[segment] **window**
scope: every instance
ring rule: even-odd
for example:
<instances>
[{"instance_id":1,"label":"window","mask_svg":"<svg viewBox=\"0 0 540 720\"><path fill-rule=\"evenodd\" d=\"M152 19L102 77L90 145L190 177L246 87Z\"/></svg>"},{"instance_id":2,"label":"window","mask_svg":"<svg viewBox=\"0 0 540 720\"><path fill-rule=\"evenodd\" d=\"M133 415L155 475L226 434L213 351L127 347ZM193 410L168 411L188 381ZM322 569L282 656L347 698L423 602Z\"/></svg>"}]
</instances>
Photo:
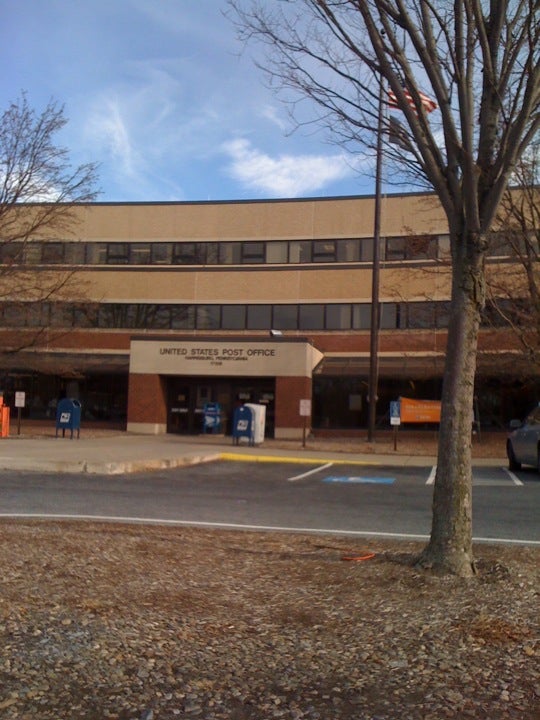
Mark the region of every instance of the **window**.
<instances>
[{"instance_id":1,"label":"window","mask_svg":"<svg viewBox=\"0 0 540 720\"><path fill-rule=\"evenodd\" d=\"M107 264L128 264L129 260L129 243L120 242L122 243L107 243Z\"/></svg>"},{"instance_id":2,"label":"window","mask_svg":"<svg viewBox=\"0 0 540 720\"><path fill-rule=\"evenodd\" d=\"M338 304L328 305L326 308L326 322L325 327L329 330L346 330L351 328L351 305L347 303L345 304Z\"/></svg>"},{"instance_id":3,"label":"window","mask_svg":"<svg viewBox=\"0 0 540 720\"><path fill-rule=\"evenodd\" d=\"M373 239L369 238L363 238L360 242L360 260L364 262L373 262L373 247L374 243Z\"/></svg>"},{"instance_id":4,"label":"window","mask_svg":"<svg viewBox=\"0 0 540 720\"><path fill-rule=\"evenodd\" d=\"M38 303L36 302L31 302L26 310L26 324L30 327L45 327L49 325L49 316L50 302L44 302Z\"/></svg>"},{"instance_id":5,"label":"window","mask_svg":"<svg viewBox=\"0 0 540 720\"><path fill-rule=\"evenodd\" d=\"M89 243L87 246L86 260L88 264L105 264L107 256L107 244L103 243Z\"/></svg>"},{"instance_id":6,"label":"window","mask_svg":"<svg viewBox=\"0 0 540 720\"><path fill-rule=\"evenodd\" d=\"M515 229L509 229L504 232L496 233L492 233L489 239L488 256L502 256L514 258L526 255L528 248L532 249L534 253L538 253L538 239L532 231L527 238L525 234L519 227Z\"/></svg>"},{"instance_id":7,"label":"window","mask_svg":"<svg viewBox=\"0 0 540 720\"><path fill-rule=\"evenodd\" d=\"M31 242L26 244L26 246L24 249L24 263L32 265L37 265L41 264L42 248L42 243L36 242Z\"/></svg>"},{"instance_id":8,"label":"window","mask_svg":"<svg viewBox=\"0 0 540 720\"><path fill-rule=\"evenodd\" d=\"M152 311L147 319L147 327L154 329L169 329L171 326L171 306L164 304L152 305Z\"/></svg>"},{"instance_id":9,"label":"window","mask_svg":"<svg viewBox=\"0 0 540 720\"><path fill-rule=\"evenodd\" d=\"M396 260L403 260L406 258L405 239L401 237L396 238L387 238L386 240L385 259L389 261Z\"/></svg>"},{"instance_id":10,"label":"window","mask_svg":"<svg viewBox=\"0 0 540 720\"><path fill-rule=\"evenodd\" d=\"M101 328L124 328L129 327L128 322L128 308L127 304L111 303L100 305L98 309L97 325Z\"/></svg>"},{"instance_id":11,"label":"window","mask_svg":"<svg viewBox=\"0 0 540 720\"><path fill-rule=\"evenodd\" d=\"M436 257L437 249L437 240L435 237L428 235L412 235L405 238L406 258L410 260L423 259L433 259Z\"/></svg>"},{"instance_id":12,"label":"window","mask_svg":"<svg viewBox=\"0 0 540 720\"><path fill-rule=\"evenodd\" d=\"M221 315L220 310L220 306L216 305L201 305L196 307L196 328L206 330L216 330L220 328Z\"/></svg>"},{"instance_id":13,"label":"window","mask_svg":"<svg viewBox=\"0 0 540 720\"><path fill-rule=\"evenodd\" d=\"M436 245L437 249L437 257L442 260L450 260L450 239L449 235L439 235L435 240Z\"/></svg>"},{"instance_id":14,"label":"window","mask_svg":"<svg viewBox=\"0 0 540 720\"><path fill-rule=\"evenodd\" d=\"M348 240L341 240L336 242L336 257L338 262L356 262L360 260L360 241L357 239L350 239Z\"/></svg>"},{"instance_id":15,"label":"window","mask_svg":"<svg viewBox=\"0 0 540 720\"><path fill-rule=\"evenodd\" d=\"M21 263L23 256L24 244L20 242L11 242L10 241L3 243L0 247L0 262L4 264L16 264Z\"/></svg>"},{"instance_id":16,"label":"window","mask_svg":"<svg viewBox=\"0 0 540 720\"><path fill-rule=\"evenodd\" d=\"M231 242L229 243L223 242L219 244L219 264L227 265L228 264L241 264L242 243L238 242Z\"/></svg>"},{"instance_id":17,"label":"window","mask_svg":"<svg viewBox=\"0 0 540 720\"><path fill-rule=\"evenodd\" d=\"M42 244L42 264L58 264L63 262L64 258L64 244L59 242L46 242Z\"/></svg>"},{"instance_id":18,"label":"window","mask_svg":"<svg viewBox=\"0 0 540 720\"><path fill-rule=\"evenodd\" d=\"M313 241L312 252L312 258L314 263L328 262L327 263L335 262L336 258L336 243L332 240L327 240L323 241Z\"/></svg>"},{"instance_id":19,"label":"window","mask_svg":"<svg viewBox=\"0 0 540 720\"><path fill-rule=\"evenodd\" d=\"M415 329L425 328L430 329L435 327L435 303L426 301L424 302L414 302L408 303L407 308L408 312L407 325L408 328Z\"/></svg>"},{"instance_id":20,"label":"window","mask_svg":"<svg viewBox=\"0 0 540 720\"><path fill-rule=\"evenodd\" d=\"M3 306L3 319L2 321L3 325L11 327L23 327L26 323L27 311L28 309L24 303L8 303Z\"/></svg>"},{"instance_id":21,"label":"window","mask_svg":"<svg viewBox=\"0 0 540 720\"><path fill-rule=\"evenodd\" d=\"M279 330L298 329L298 305L275 305L273 308L273 318L271 327Z\"/></svg>"},{"instance_id":22,"label":"window","mask_svg":"<svg viewBox=\"0 0 540 720\"><path fill-rule=\"evenodd\" d=\"M319 330L324 329L324 314L325 306L321 304L315 304L311 305L301 305L299 308L299 330Z\"/></svg>"},{"instance_id":23,"label":"window","mask_svg":"<svg viewBox=\"0 0 540 720\"><path fill-rule=\"evenodd\" d=\"M450 310L450 302L444 301L440 301L435 303L435 328L447 328L449 324Z\"/></svg>"},{"instance_id":24,"label":"window","mask_svg":"<svg viewBox=\"0 0 540 720\"><path fill-rule=\"evenodd\" d=\"M488 301L482 313L481 324L484 326L503 327L512 324L518 326L522 326L526 323L530 323L530 316L529 303L524 299L516 298L511 299L503 298L498 298L494 301Z\"/></svg>"},{"instance_id":25,"label":"window","mask_svg":"<svg viewBox=\"0 0 540 720\"><path fill-rule=\"evenodd\" d=\"M261 330L266 329L268 330L272 328L272 322L271 305L247 305L247 329L254 330Z\"/></svg>"},{"instance_id":26,"label":"window","mask_svg":"<svg viewBox=\"0 0 540 720\"><path fill-rule=\"evenodd\" d=\"M143 329L154 328L155 324L157 305L152 303L147 304L143 303L134 303L129 305L128 312L128 319L129 327Z\"/></svg>"},{"instance_id":27,"label":"window","mask_svg":"<svg viewBox=\"0 0 540 720\"><path fill-rule=\"evenodd\" d=\"M371 325L371 304L354 304L352 307L352 311L353 315L352 324L353 329L362 329L360 330L370 329Z\"/></svg>"},{"instance_id":28,"label":"window","mask_svg":"<svg viewBox=\"0 0 540 720\"><path fill-rule=\"evenodd\" d=\"M435 259L437 252L437 238L429 235L410 235L412 236L387 238L386 240L385 259L389 261L404 260Z\"/></svg>"},{"instance_id":29,"label":"window","mask_svg":"<svg viewBox=\"0 0 540 720\"><path fill-rule=\"evenodd\" d=\"M311 241L291 241L289 249L289 262L294 263L311 263Z\"/></svg>"},{"instance_id":30,"label":"window","mask_svg":"<svg viewBox=\"0 0 540 720\"><path fill-rule=\"evenodd\" d=\"M171 329L177 329L190 330L195 328L195 306L191 305L173 305L171 308Z\"/></svg>"},{"instance_id":31,"label":"window","mask_svg":"<svg viewBox=\"0 0 540 720\"><path fill-rule=\"evenodd\" d=\"M219 262L219 242L208 242L203 244L202 243L205 253L205 258L206 264L211 265L217 265Z\"/></svg>"},{"instance_id":32,"label":"window","mask_svg":"<svg viewBox=\"0 0 540 720\"><path fill-rule=\"evenodd\" d=\"M242 242L242 262L248 264L255 264L264 263L265 259L265 244L262 242Z\"/></svg>"},{"instance_id":33,"label":"window","mask_svg":"<svg viewBox=\"0 0 540 720\"><path fill-rule=\"evenodd\" d=\"M162 242L158 243L151 243L151 260L152 264L160 264L167 265L171 264L172 250L172 243Z\"/></svg>"},{"instance_id":34,"label":"window","mask_svg":"<svg viewBox=\"0 0 540 720\"><path fill-rule=\"evenodd\" d=\"M99 308L97 304L92 304L84 305L76 305L73 310L74 326L83 328L98 327L98 314Z\"/></svg>"},{"instance_id":35,"label":"window","mask_svg":"<svg viewBox=\"0 0 540 720\"><path fill-rule=\"evenodd\" d=\"M379 325L381 329L395 329L400 327L399 322L400 321L399 304L395 303L381 303L380 308Z\"/></svg>"},{"instance_id":36,"label":"window","mask_svg":"<svg viewBox=\"0 0 540 720\"><path fill-rule=\"evenodd\" d=\"M74 320L73 313L73 308L71 304L60 302L54 302L50 304L49 324L53 327L62 327L64 328L73 327Z\"/></svg>"},{"instance_id":37,"label":"window","mask_svg":"<svg viewBox=\"0 0 540 720\"><path fill-rule=\"evenodd\" d=\"M231 330L243 330L246 326L246 307L243 305L224 305L222 308L222 323L221 325L222 329Z\"/></svg>"},{"instance_id":38,"label":"window","mask_svg":"<svg viewBox=\"0 0 540 720\"><path fill-rule=\"evenodd\" d=\"M141 265L147 265L151 263L151 247L150 243L131 243L130 264Z\"/></svg>"},{"instance_id":39,"label":"window","mask_svg":"<svg viewBox=\"0 0 540 720\"><path fill-rule=\"evenodd\" d=\"M288 243L284 241L266 242L266 262L269 264L284 264L288 262Z\"/></svg>"},{"instance_id":40,"label":"window","mask_svg":"<svg viewBox=\"0 0 540 720\"><path fill-rule=\"evenodd\" d=\"M188 265L199 265L204 264L203 246L199 243L191 242L183 242L179 243L174 243L172 260L173 264Z\"/></svg>"},{"instance_id":41,"label":"window","mask_svg":"<svg viewBox=\"0 0 540 720\"><path fill-rule=\"evenodd\" d=\"M82 242L71 242L64 245L64 259L67 264L76 265L83 265L85 262L85 255L86 243Z\"/></svg>"}]
</instances>

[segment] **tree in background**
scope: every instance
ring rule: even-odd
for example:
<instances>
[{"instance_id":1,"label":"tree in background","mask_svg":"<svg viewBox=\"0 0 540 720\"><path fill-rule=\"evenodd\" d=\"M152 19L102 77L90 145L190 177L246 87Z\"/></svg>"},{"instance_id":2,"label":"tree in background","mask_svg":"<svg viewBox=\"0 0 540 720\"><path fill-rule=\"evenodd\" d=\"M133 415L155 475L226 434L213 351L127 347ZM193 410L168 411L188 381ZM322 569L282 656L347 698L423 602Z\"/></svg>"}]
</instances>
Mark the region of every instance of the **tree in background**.
<instances>
[{"instance_id":1,"label":"tree in background","mask_svg":"<svg viewBox=\"0 0 540 720\"><path fill-rule=\"evenodd\" d=\"M523 370L540 369L540 187L539 146L535 146L517 165L512 177L512 187L503 196L497 218L498 227L493 242L497 245L493 250L494 254L509 255L514 261L512 270L506 265L504 272L497 272L498 266L492 266L487 285L491 311L488 319L496 325L500 319L513 330L522 350Z\"/></svg>"},{"instance_id":2,"label":"tree in background","mask_svg":"<svg viewBox=\"0 0 540 720\"><path fill-rule=\"evenodd\" d=\"M258 0L228 0L240 39L248 43L261 42L267 51L260 66L272 86L288 101L298 126L312 121L326 128L332 140L358 156L362 148L377 148L382 133L392 132L395 141L385 155L395 166L392 172L406 181L433 190L448 219L452 273L451 306L442 398L442 408L430 541L419 558L419 565L468 577L475 571L472 543L472 491L471 438L478 332L486 297L485 262L490 240L490 232L513 170L540 128L540 4L538 0L292 0L265 3ZM387 102L400 115L391 122L380 111Z\"/></svg>"},{"instance_id":3,"label":"tree in background","mask_svg":"<svg viewBox=\"0 0 540 720\"><path fill-rule=\"evenodd\" d=\"M16 326L23 316L34 329L27 333L13 333L13 340L2 352L13 353L38 342L42 334L48 330L48 320L42 312L45 303L71 299L75 285L73 272L56 270L36 272L32 265L31 240L64 240L73 236L77 222L73 210L74 204L95 201L96 165L89 163L73 168L70 162L68 150L56 144L56 137L67 123L63 108L51 100L39 114L30 106L24 93L0 116L0 303L4 312L2 322Z\"/></svg>"}]
</instances>

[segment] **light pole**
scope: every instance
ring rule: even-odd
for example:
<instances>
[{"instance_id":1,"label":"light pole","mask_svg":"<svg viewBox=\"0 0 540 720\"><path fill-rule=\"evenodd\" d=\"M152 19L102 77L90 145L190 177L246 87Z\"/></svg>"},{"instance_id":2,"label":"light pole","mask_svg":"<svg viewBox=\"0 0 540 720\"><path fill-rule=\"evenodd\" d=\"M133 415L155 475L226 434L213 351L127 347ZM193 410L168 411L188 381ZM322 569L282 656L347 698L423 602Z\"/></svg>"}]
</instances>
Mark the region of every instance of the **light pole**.
<instances>
[{"instance_id":1,"label":"light pole","mask_svg":"<svg viewBox=\"0 0 540 720\"><path fill-rule=\"evenodd\" d=\"M369 394L368 441L370 442L374 440L376 420L376 412L378 389L378 377L379 327L380 315L379 311L380 259L381 199L383 148L383 118L384 96L384 84L381 77L379 88L379 99L376 146L375 206L374 211L374 224L372 274L371 315L370 336L370 361L368 390Z\"/></svg>"}]
</instances>

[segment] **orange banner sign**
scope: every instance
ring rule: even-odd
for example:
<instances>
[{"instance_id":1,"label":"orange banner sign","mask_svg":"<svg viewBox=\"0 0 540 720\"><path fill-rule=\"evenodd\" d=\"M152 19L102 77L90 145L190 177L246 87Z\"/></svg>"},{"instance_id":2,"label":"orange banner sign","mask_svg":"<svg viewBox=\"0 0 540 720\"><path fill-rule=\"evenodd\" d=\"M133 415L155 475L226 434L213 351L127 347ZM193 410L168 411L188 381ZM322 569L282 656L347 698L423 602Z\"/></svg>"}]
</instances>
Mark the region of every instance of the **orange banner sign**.
<instances>
[{"instance_id":1,"label":"orange banner sign","mask_svg":"<svg viewBox=\"0 0 540 720\"><path fill-rule=\"evenodd\" d=\"M428 400L419 400L400 397L400 418L402 423L440 423L440 415L441 405L440 401Z\"/></svg>"}]
</instances>

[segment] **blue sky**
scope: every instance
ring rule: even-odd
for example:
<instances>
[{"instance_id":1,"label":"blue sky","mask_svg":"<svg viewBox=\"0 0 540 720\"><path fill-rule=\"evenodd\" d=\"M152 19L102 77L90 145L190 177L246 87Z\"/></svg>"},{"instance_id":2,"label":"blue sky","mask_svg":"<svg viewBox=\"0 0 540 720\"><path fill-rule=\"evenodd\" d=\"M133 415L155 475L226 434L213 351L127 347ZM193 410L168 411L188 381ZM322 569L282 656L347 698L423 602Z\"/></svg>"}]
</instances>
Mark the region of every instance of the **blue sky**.
<instances>
[{"instance_id":1,"label":"blue sky","mask_svg":"<svg viewBox=\"0 0 540 720\"><path fill-rule=\"evenodd\" d=\"M372 162L368 160L365 173L352 170L352 159L312 128L293 132L286 108L265 86L262 75L253 65L252 50L243 53L232 25L223 14L227 7L225 0L0 0L0 62L3 69L0 87L0 111L26 91L30 105L41 111L51 97L63 104L69 123L58 140L69 149L74 163L99 162L101 201L194 201L349 195L373 193Z\"/></svg>"}]
</instances>

